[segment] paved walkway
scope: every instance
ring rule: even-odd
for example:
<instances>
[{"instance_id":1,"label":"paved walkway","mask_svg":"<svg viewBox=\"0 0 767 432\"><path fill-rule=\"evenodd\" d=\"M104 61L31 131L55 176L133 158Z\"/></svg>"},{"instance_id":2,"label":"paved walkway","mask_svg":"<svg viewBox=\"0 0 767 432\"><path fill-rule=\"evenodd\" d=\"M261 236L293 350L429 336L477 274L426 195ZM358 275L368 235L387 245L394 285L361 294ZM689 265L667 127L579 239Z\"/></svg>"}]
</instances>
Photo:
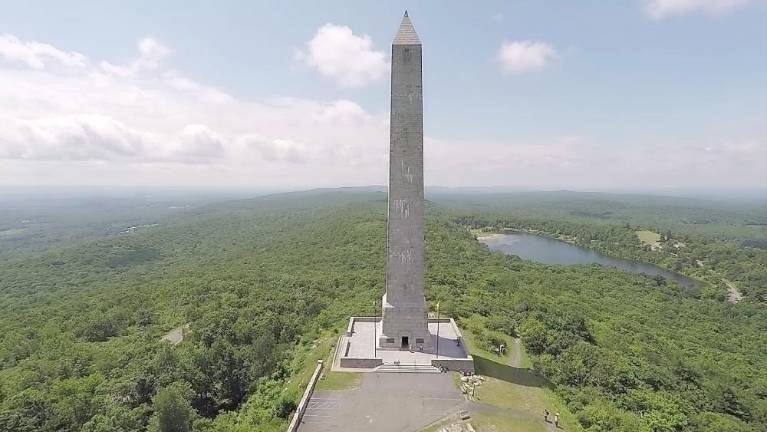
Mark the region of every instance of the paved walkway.
<instances>
[{"instance_id":1,"label":"paved walkway","mask_svg":"<svg viewBox=\"0 0 767 432\"><path fill-rule=\"evenodd\" d=\"M362 375L361 385L358 389L316 391L309 402L299 432L361 431L368 432L415 432L455 411L460 409L468 404L454 385L450 374L384 373L367 373Z\"/></svg>"}]
</instances>

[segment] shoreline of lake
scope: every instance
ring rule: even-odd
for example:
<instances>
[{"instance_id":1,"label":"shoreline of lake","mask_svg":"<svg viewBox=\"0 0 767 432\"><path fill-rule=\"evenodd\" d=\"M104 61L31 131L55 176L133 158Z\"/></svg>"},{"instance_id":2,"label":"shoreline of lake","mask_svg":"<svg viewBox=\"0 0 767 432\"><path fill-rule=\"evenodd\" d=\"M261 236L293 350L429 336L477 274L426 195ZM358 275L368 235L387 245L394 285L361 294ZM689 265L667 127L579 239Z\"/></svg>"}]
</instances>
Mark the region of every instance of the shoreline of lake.
<instances>
[{"instance_id":1,"label":"shoreline of lake","mask_svg":"<svg viewBox=\"0 0 767 432\"><path fill-rule=\"evenodd\" d=\"M527 260L550 265L579 265L598 264L637 274L644 274L651 277L660 276L665 279L674 281L680 285L686 287L700 286L700 282L687 276L651 263L614 257L592 249L577 245L574 241L570 241L551 236L545 233L516 230L504 230L504 232L496 232L491 236L477 236L477 240L494 250L510 255L515 255Z\"/></svg>"},{"instance_id":2,"label":"shoreline of lake","mask_svg":"<svg viewBox=\"0 0 767 432\"><path fill-rule=\"evenodd\" d=\"M491 240L502 237L503 236L507 234L495 233L490 233L488 234L477 235L476 238L478 241L482 242L486 240Z\"/></svg>"},{"instance_id":3,"label":"shoreline of lake","mask_svg":"<svg viewBox=\"0 0 767 432\"><path fill-rule=\"evenodd\" d=\"M497 239L507 235L518 234L525 234L534 235L560 241L566 243L577 246L582 247L582 246L577 245L575 236L566 236L562 235L556 236L544 231L528 228L501 228L483 232L475 233L476 239L481 242L488 239Z\"/></svg>"}]
</instances>

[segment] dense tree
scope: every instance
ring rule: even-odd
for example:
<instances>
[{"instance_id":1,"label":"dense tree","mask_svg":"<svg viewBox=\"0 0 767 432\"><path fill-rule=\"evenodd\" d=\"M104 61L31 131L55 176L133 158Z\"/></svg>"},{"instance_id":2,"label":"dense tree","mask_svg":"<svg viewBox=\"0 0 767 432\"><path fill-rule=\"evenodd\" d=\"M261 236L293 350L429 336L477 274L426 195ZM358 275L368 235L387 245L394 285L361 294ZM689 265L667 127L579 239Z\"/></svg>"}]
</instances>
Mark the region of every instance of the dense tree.
<instances>
[{"instance_id":1,"label":"dense tree","mask_svg":"<svg viewBox=\"0 0 767 432\"><path fill-rule=\"evenodd\" d=\"M155 396L153 400L153 404L154 414L150 422L150 431L165 432L187 432L191 430L191 425L193 416L191 407L189 401L191 394L188 384L179 382L174 382L168 386L160 389Z\"/></svg>"},{"instance_id":2,"label":"dense tree","mask_svg":"<svg viewBox=\"0 0 767 432\"><path fill-rule=\"evenodd\" d=\"M277 196L202 209L164 226L57 247L44 252L8 252L0 257L0 431L129 431L161 428L161 418L175 419L167 424L204 431L283 430L301 392L283 390L309 367L306 357L323 331L341 328L348 315L373 313L384 287L386 219L385 194L322 193ZM440 301L442 314L453 316L489 350L511 335L520 335L538 373L546 377L587 431L709 430L758 431L767 429L767 352L767 312L758 297L764 252L739 246L722 223L736 218L730 213L714 209L707 219L698 211L680 211L682 218L716 221L722 232L705 236L702 228L667 227L685 246L676 258L662 254L647 261L679 262L687 272L699 258L736 283L749 279L747 299L737 305L669 283L598 266L546 266L492 253L476 241L466 226L506 226L539 230L618 255L644 259L654 252L642 250L634 232L640 225L634 217L618 221L615 213L631 214L631 206L565 201L562 220L555 212L503 210L474 209L467 215L465 205L443 199L440 206L430 205L427 228L427 295L430 305ZM159 339L171 329L188 324L182 343L174 346ZM663 229L646 221L640 227Z\"/></svg>"}]
</instances>

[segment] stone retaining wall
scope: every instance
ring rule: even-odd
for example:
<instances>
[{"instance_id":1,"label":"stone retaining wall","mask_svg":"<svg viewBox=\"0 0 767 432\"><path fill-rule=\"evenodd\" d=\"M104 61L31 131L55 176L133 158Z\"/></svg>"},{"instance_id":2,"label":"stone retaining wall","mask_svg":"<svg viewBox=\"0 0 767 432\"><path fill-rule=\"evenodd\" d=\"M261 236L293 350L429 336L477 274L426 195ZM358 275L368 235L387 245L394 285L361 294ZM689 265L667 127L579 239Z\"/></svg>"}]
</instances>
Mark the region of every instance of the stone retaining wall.
<instances>
[{"instance_id":1,"label":"stone retaining wall","mask_svg":"<svg viewBox=\"0 0 767 432\"><path fill-rule=\"evenodd\" d=\"M347 327L346 336L352 337L354 330L354 326L355 322L376 322L380 321L381 317L358 317L352 316L349 320Z\"/></svg>"},{"instance_id":2,"label":"stone retaining wall","mask_svg":"<svg viewBox=\"0 0 767 432\"><path fill-rule=\"evenodd\" d=\"M458 371L470 373L475 373L473 358L469 357L471 358L465 359L435 359L431 360L431 365L438 368L444 367L451 371Z\"/></svg>"},{"instance_id":3,"label":"stone retaining wall","mask_svg":"<svg viewBox=\"0 0 767 432\"><path fill-rule=\"evenodd\" d=\"M346 336L350 337L352 336L354 331L354 327L355 317L353 316L351 317L350 318L347 327Z\"/></svg>"},{"instance_id":4,"label":"stone retaining wall","mask_svg":"<svg viewBox=\"0 0 767 432\"><path fill-rule=\"evenodd\" d=\"M323 365L323 360L318 360L317 366L309 382L301 400L298 405L293 417L288 427L287 432L297 432L311 396L314 390L316 383L320 376Z\"/></svg>"},{"instance_id":5,"label":"stone retaining wall","mask_svg":"<svg viewBox=\"0 0 767 432\"><path fill-rule=\"evenodd\" d=\"M342 357L340 360L340 367L347 368L367 368L371 369L379 366L383 364L383 360L376 358L371 359L361 358L354 358Z\"/></svg>"}]
</instances>

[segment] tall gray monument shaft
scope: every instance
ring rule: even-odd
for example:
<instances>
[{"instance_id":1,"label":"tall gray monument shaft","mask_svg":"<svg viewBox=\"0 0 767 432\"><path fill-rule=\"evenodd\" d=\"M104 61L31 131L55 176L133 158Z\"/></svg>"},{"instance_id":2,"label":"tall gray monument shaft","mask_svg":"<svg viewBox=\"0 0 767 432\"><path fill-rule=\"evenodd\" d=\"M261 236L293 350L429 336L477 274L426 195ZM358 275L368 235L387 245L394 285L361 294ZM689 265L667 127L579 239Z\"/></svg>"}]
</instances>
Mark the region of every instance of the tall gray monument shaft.
<instances>
[{"instance_id":1,"label":"tall gray monument shaft","mask_svg":"<svg viewBox=\"0 0 767 432\"><path fill-rule=\"evenodd\" d=\"M430 348L432 343L427 324L427 311L424 293L424 200L423 153L422 45L406 12L392 46L390 140L388 204L388 224L386 290L382 300L383 322L379 345L384 348Z\"/></svg>"}]
</instances>

